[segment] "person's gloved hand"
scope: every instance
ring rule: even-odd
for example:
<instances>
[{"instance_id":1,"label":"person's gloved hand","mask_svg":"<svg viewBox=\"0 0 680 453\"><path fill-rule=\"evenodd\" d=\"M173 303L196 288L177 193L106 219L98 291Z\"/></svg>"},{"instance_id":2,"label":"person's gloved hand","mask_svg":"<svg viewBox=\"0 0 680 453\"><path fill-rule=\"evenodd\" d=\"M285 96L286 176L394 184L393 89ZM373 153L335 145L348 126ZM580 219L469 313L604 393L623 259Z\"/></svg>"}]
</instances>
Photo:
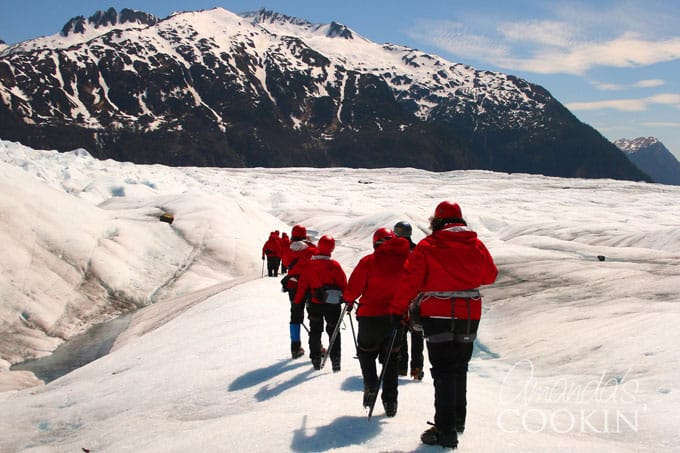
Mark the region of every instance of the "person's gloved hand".
<instances>
[{"instance_id":1,"label":"person's gloved hand","mask_svg":"<svg viewBox=\"0 0 680 453\"><path fill-rule=\"evenodd\" d=\"M346 301L345 300L347 313L351 313L351 312L353 309L354 305L354 301Z\"/></svg>"}]
</instances>

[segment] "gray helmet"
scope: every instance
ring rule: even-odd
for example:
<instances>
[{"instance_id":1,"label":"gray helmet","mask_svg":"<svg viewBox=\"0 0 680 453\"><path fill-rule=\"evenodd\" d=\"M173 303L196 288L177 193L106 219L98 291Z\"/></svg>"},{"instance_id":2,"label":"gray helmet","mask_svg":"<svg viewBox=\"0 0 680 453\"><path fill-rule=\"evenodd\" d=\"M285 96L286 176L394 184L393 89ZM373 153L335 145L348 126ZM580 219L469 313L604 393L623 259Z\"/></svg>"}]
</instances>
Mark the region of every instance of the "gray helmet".
<instances>
[{"instance_id":1,"label":"gray helmet","mask_svg":"<svg viewBox=\"0 0 680 453\"><path fill-rule=\"evenodd\" d=\"M394 225L393 230L396 236L399 237L411 237L412 233L412 229L411 225L407 222L403 221L399 221Z\"/></svg>"}]
</instances>

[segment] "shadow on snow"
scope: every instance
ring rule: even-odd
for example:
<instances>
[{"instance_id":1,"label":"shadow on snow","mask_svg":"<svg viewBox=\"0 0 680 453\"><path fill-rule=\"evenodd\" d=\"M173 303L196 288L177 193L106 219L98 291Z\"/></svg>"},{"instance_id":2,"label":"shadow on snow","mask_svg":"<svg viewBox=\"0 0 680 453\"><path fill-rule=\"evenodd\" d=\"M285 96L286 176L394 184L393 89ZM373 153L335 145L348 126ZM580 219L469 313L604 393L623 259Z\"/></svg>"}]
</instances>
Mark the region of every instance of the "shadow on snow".
<instances>
[{"instance_id":1,"label":"shadow on snow","mask_svg":"<svg viewBox=\"0 0 680 453\"><path fill-rule=\"evenodd\" d=\"M228 391L238 391L261 384L275 377L288 371L302 367L308 366L308 362L304 361L293 362L289 360L283 360L269 366L250 371L232 381L228 388Z\"/></svg>"},{"instance_id":2,"label":"shadow on snow","mask_svg":"<svg viewBox=\"0 0 680 453\"><path fill-rule=\"evenodd\" d=\"M381 431L381 424L374 422L368 422L365 416L360 417L356 416L343 416L335 419L327 425L316 428L313 433L307 435L307 415L303 419L302 425L299 429L295 430L291 444L291 450L296 452L317 451L322 451L334 448L340 448L352 445L357 445L377 436Z\"/></svg>"},{"instance_id":3,"label":"shadow on snow","mask_svg":"<svg viewBox=\"0 0 680 453\"><path fill-rule=\"evenodd\" d=\"M306 381L320 377L322 374L317 374L316 370L310 368L308 370L298 374L292 378L280 383L273 385L266 384L259 389L255 395L256 401L262 401L273 398L286 391ZM305 366L309 366L306 362Z\"/></svg>"}]
</instances>

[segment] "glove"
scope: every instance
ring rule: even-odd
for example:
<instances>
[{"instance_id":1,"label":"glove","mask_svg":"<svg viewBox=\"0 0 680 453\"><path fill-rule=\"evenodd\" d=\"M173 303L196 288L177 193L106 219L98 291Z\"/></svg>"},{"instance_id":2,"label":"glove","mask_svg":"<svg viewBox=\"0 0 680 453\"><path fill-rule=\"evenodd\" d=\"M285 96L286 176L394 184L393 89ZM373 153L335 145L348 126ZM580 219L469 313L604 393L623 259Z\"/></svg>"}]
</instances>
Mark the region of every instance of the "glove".
<instances>
[{"instance_id":1,"label":"glove","mask_svg":"<svg viewBox=\"0 0 680 453\"><path fill-rule=\"evenodd\" d=\"M395 329L401 329L403 326L403 317L399 315L395 314L391 314L390 317L390 323L392 328Z\"/></svg>"},{"instance_id":2,"label":"glove","mask_svg":"<svg viewBox=\"0 0 680 453\"><path fill-rule=\"evenodd\" d=\"M354 301L346 301L346 307L347 313L351 313L352 310L354 305Z\"/></svg>"}]
</instances>

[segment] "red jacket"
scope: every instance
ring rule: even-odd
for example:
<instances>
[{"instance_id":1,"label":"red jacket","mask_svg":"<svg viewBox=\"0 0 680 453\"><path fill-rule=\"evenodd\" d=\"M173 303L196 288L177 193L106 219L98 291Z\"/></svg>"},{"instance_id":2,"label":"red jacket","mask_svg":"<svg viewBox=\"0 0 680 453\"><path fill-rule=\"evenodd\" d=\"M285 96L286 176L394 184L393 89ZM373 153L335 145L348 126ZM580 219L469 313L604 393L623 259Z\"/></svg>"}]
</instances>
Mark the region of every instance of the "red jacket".
<instances>
[{"instance_id":1,"label":"red jacket","mask_svg":"<svg viewBox=\"0 0 680 453\"><path fill-rule=\"evenodd\" d=\"M282 251L280 239L276 237L272 234L269 238L265 243L262 249L262 257L281 257Z\"/></svg>"},{"instance_id":2,"label":"red jacket","mask_svg":"<svg viewBox=\"0 0 680 453\"><path fill-rule=\"evenodd\" d=\"M325 286L337 286L340 291L344 291L347 285L347 280L346 275L341 266L337 261L326 255L313 255L304 267L298 279L298 284L294 302L297 304L301 304L309 292L311 302L320 304L325 302L319 299L319 295L317 291Z\"/></svg>"},{"instance_id":3,"label":"red jacket","mask_svg":"<svg viewBox=\"0 0 680 453\"><path fill-rule=\"evenodd\" d=\"M362 258L353 271L351 275L343 297L347 301L353 301L360 297L357 316L383 316L389 314L390 303L393 298L404 264L410 252L409 242L403 238L395 238L382 243L377 247L373 253Z\"/></svg>"},{"instance_id":4,"label":"red jacket","mask_svg":"<svg viewBox=\"0 0 680 453\"><path fill-rule=\"evenodd\" d=\"M288 268L287 273L290 279L288 285L288 289L296 288L298 278L311 257L317 253L317 248L311 241L305 240L291 242L288 248L284 250L282 261L284 266Z\"/></svg>"},{"instance_id":5,"label":"red jacket","mask_svg":"<svg viewBox=\"0 0 680 453\"><path fill-rule=\"evenodd\" d=\"M401 280L391 305L391 313L402 315L406 313L409 303L420 294L428 292L448 292L470 290L495 282L498 271L490 254L475 232L465 226L457 224L449 224L443 229L435 232L420 241L407 260ZM451 300L433 297L424 297L421 302L421 317L452 317ZM481 298L477 298L468 306L465 299L455 299L454 310L455 318L466 319L481 319Z\"/></svg>"}]
</instances>

